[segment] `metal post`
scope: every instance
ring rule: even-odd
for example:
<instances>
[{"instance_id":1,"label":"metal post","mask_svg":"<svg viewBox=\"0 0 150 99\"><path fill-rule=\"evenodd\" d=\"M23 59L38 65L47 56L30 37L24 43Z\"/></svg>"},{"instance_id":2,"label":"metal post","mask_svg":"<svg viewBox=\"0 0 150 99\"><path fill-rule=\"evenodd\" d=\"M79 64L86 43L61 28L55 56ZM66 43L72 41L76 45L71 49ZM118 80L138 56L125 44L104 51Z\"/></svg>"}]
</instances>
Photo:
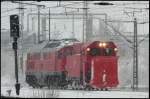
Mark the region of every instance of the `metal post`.
<instances>
[{"instance_id":1,"label":"metal post","mask_svg":"<svg viewBox=\"0 0 150 99\"><path fill-rule=\"evenodd\" d=\"M84 39L87 37L85 37L87 25L87 17L88 19L87 14L87 1L83 1L83 42L87 40Z\"/></svg>"},{"instance_id":2,"label":"metal post","mask_svg":"<svg viewBox=\"0 0 150 99\"><path fill-rule=\"evenodd\" d=\"M32 31L35 31L34 25L35 27L34 21L34 17L32 17Z\"/></svg>"},{"instance_id":3,"label":"metal post","mask_svg":"<svg viewBox=\"0 0 150 99\"><path fill-rule=\"evenodd\" d=\"M15 72L16 82L15 86L17 95L19 95L20 88L20 84L18 78L18 67L17 54L17 37L12 38L14 39L13 46L14 53L15 59Z\"/></svg>"},{"instance_id":4,"label":"metal post","mask_svg":"<svg viewBox=\"0 0 150 99\"><path fill-rule=\"evenodd\" d=\"M83 24L84 28L83 27L84 30L83 41L87 41L86 37L87 33L87 27L88 23L87 25L88 17L88 5L87 1L84 1L83 14L83 19L84 21L83 22L84 26Z\"/></svg>"},{"instance_id":5,"label":"metal post","mask_svg":"<svg viewBox=\"0 0 150 99\"><path fill-rule=\"evenodd\" d=\"M84 39L85 39L85 41L89 40L87 38L87 29L88 23L87 25L88 17L88 7L87 9L88 5L87 1L85 1L85 25L86 23L85 28L85 33L86 35Z\"/></svg>"},{"instance_id":6,"label":"metal post","mask_svg":"<svg viewBox=\"0 0 150 99\"><path fill-rule=\"evenodd\" d=\"M27 18L27 32L29 32L29 17L30 15L28 13Z\"/></svg>"},{"instance_id":7,"label":"metal post","mask_svg":"<svg viewBox=\"0 0 150 99\"><path fill-rule=\"evenodd\" d=\"M83 28L82 33L83 31L82 35L83 33L82 38L82 42L84 42L84 14L83 16Z\"/></svg>"},{"instance_id":8,"label":"metal post","mask_svg":"<svg viewBox=\"0 0 150 99\"><path fill-rule=\"evenodd\" d=\"M134 19L134 42L133 47L134 45L133 56L133 90L139 89L138 88L138 52L137 41L138 43L137 36L137 21L135 17Z\"/></svg>"},{"instance_id":9,"label":"metal post","mask_svg":"<svg viewBox=\"0 0 150 99\"><path fill-rule=\"evenodd\" d=\"M85 27L84 22L85 17L84 14L84 8L83 11L83 32L82 30L83 34L82 37L82 41L84 44L84 25ZM84 0L83 2L83 9L84 7Z\"/></svg>"},{"instance_id":10,"label":"metal post","mask_svg":"<svg viewBox=\"0 0 150 99\"><path fill-rule=\"evenodd\" d=\"M72 24L72 38L75 38L74 31L74 14L73 12Z\"/></svg>"},{"instance_id":11,"label":"metal post","mask_svg":"<svg viewBox=\"0 0 150 99\"><path fill-rule=\"evenodd\" d=\"M21 30L21 52L20 63L22 72L23 74L23 27L24 29L23 25L24 27L23 22L24 11L23 4L21 3L19 3L19 7L20 5L19 10L20 14L20 18L21 26L20 24L21 28L20 26Z\"/></svg>"},{"instance_id":12,"label":"metal post","mask_svg":"<svg viewBox=\"0 0 150 99\"><path fill-rule=\"evenodd\" d=\"M16 81L18 84L18 67L17 54L17 38L14 38L14 43L13 43L16 48L14 48L15 60L15 73Z\"/></svg>"},{"instance_id":13,"label":"metal post","mask_svg":"<svg viewBox=\"0 0 150 99\"><path fill-rule=\"evenodd\" d=\"M50 22L50 7L49 10L49 42L50 40L50 25L51 27Z\"/></svg>"},{"instance_id":14,"label":"metal post","mask_svg":"<svg viewBox=\"0 0 150 99\"><path fill-rule=\"evenodd\" d=\"M105 33L107 33L107 14L105 14Z\"/></svg>"},{"instance_id":15,"label":"metal post","mask_svg":"<svg viewBox=\"0 0 150 99\"><path fill-rule=\"evenodd\" d=\"M38 7L38 43L40 43L40 6L36 6Z\"/></svg>"}]
</instances>

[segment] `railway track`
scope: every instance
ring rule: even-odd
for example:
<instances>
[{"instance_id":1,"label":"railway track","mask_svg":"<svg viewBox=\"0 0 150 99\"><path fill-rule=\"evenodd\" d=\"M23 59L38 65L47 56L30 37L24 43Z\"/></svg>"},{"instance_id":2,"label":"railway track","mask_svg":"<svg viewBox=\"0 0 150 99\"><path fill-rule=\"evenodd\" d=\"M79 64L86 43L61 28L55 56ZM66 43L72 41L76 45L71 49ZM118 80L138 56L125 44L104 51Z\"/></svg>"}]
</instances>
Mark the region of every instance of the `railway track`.
<instances>
[{"instance_id":1,"label":"railway track","mask_svg":"<svg viewBox=\"0 0 150 99\"><path fill-rule=\"evenodd\" d=\"M100 96L101 98L105 97L118 98L122 97L133 98L131 97L138 98L147 98L148 96L148 90L141 91L141 90L134 91L130 88L123 89L121 88L108 89L108 91L92 90L82 90L78 89L80 90L66 89L49 89L48 87L38 88L26 87L22 87L20 90L20 94L18 97L16 94L15 87L13 86L1 86L1 96L8 97L14 97L18 98L16 97L33 98L62 98L60 97L67 98L71 97L75 98L82 97L88 98L97 97L99 98ZM12 90L11 91L10 95L8 94L8 90Z\"/></svg>"}]
</instances>

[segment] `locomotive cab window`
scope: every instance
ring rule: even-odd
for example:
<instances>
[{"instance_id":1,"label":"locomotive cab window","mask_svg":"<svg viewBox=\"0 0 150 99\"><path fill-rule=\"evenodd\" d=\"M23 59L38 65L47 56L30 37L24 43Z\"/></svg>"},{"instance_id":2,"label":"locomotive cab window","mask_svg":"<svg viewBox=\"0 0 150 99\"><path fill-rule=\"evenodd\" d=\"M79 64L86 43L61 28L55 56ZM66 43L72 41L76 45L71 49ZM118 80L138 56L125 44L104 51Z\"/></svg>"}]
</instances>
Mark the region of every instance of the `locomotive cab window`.
<instances>
[{"instance_id":1,"label":"locomotive cab window","mask_svg":"<svg viewBox=\"0 0 150 99\"><path fill-rule=\"evenodd\" d=\"M100 49L98 48L92 48L90 51L90 55L92 56L96 56L100 55Z\"/></svg>"},{"instance_id":2,"label":"locomotive cab window","mask_svg":"<svg viewBox=\"0 0 150 99\"><path fill-rule=\"evenodd\" d=\"M104 51L104 55L107 56L111 56L112 54L113 49L111 48L105 48Z\"/></svg>"}]
</instances>

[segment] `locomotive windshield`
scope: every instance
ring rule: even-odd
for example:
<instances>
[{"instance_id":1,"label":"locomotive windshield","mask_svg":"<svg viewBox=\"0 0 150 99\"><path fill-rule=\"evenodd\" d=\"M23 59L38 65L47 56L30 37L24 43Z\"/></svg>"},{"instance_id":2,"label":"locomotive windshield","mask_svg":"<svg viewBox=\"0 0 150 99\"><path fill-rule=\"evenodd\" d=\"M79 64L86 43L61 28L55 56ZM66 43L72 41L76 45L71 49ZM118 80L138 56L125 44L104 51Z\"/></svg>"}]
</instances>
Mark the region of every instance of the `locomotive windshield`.
<instances>
[{"instance_id":1,"label":"locomotive windshield","mask_svg":"<svg viewBox=\"0 0 150 99\"><path fill-rule=\"evenodd\" d=\"M112 54L113 49L111 48L105 48L104 51L104 55L107 56L111 56Z\"/></svg>"},{"instance_id":2,"label":"locomotive windshield","mask_svg":"<svg viewBox=\"0 0 150 99\"><path fill-rule=\"evenodd\" d=\"M94 56L113 56L113 48L93 48L89 49L89 47L87 50L89 55Z\"/></svg>"},{"instance_id":3,"label":"locomotive windshield","mask_svg":"<svg viewBox=\"0 0 150 99\"><path fill-rule=\"evenodd\" d=\"M100 49L98 48L92 48L90 51L90 55L92 56L96 56L100 55Z\"/></svg>"}]
</instances>

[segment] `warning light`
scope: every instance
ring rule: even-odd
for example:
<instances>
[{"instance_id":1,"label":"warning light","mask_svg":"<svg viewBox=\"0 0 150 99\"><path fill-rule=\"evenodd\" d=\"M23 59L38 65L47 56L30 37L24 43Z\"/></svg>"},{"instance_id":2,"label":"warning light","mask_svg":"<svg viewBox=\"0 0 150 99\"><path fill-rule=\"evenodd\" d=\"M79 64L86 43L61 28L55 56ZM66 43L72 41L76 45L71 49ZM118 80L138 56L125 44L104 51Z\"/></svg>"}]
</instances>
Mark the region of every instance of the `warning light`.
<instances>
[{"instance_id":1,"label":"warning light","mask_svg":"<svg viewBox=\"0 0 150 99\"><path fill-rule=\"evenodd\" d=\"M118 49L116 48L114 48L114 51L118 51Z\"/></svg>"},{"instance_id":2,"label":"warning light","mask_svg":"<svg viewBox=\"0 0 150 99\"><path fill-rule=\"evenodd\" d=\"M90 51L90 48L87 48L87 51Z\"/></svg>"},{"instance_id":3,"label":"warning light","mask_svg":"<svg viewBox=\"0 0 150 99\"><path fill-rule=\"evenodd\" d=\"M106 47L107 44L105 43L99 43L99 47Z\"/></svg>"},{"instance_id":4,"label":"warning light","mask_svg":"<svg viewBox=\"0 0 150 99\"><path fill-rule=\"evenodd\" d=\"M102 47L102 43L99 43L99 47Z\"/></svg>"},{"instance_id":5,"label":"warning light","mask_svg":"<svg viewBox=\"0 0 150 99\"><path fill-rule=\"evenodd\" d=\"M106 47L106 43L102 43L103 47Z\"/></svg>"}]
</instances>

